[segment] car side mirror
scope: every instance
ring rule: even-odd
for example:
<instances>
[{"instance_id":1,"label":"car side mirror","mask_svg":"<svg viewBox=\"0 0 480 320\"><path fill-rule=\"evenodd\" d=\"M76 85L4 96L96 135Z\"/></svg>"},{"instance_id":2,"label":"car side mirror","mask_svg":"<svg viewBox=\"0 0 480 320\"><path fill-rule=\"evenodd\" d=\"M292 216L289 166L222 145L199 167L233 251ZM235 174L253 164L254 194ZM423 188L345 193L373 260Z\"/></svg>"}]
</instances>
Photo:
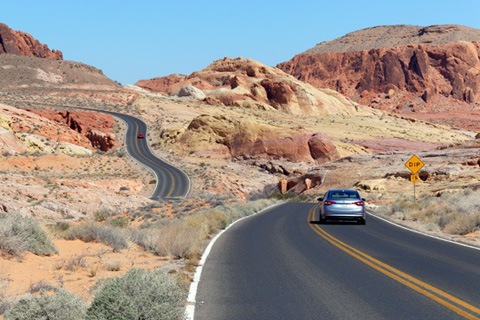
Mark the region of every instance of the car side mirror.
<instances>
[{"instance_id":1,"label":"car side mirror","mask_svg":"<svg viewBox=\"0 0 480 320\"><path fill-rule=\"evenodd\" d=\"M361 197L362 201L366 202L367 200L364 198L362 198Z\"/></svg>"},{"instance_id":2,"label":"car side mirror","mask_svg":"<svg viewBox=\"0 0 480 320\"><path fill-rule=\"evenodd\" d=\"M323 201L323 197L320 197L316 200L320 202Z\"/></svg>"}]
</instances>

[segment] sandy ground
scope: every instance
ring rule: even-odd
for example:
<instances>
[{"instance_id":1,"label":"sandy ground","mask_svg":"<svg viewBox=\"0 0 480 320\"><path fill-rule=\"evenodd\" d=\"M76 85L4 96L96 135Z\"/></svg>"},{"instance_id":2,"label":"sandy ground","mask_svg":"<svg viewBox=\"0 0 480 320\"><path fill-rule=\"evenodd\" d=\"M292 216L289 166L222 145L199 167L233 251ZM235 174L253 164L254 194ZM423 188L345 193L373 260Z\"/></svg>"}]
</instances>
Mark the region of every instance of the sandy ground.
<instances>
[{"instance_id":1,"label":"sandy ground","mask_svg":"<svg viewBox=\"0 0 480 320\"><path fill-rule=\"evenodd\" d=\"M86 243L80 240L66 240L58 239L54 241L60 253L49 257L43 257L28 253L21 259L3 257L0 261L0 275L3 280L6 294L10 296L20 296L27 292L33 287L38 285L47 284L61 287L76 294L86 302L90 302L92 298L91 288L100 280L120 276L130 269L135 268L154 270L168 263L168 259L153 255L136 246L115 253L112 248L100 243Z\"/></svg>"}]
</instances>

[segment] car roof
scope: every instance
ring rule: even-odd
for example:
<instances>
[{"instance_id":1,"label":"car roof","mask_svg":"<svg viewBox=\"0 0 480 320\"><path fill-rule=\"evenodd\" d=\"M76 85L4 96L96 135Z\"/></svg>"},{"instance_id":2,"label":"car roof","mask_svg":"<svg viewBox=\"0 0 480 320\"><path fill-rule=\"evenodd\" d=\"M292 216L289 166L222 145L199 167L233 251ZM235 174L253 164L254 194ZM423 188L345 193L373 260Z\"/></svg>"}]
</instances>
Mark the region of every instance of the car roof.
<instances>
[{"instance_id":1,"label":"car roof","mask_svg":"<svg viewBox=\"0 0 480 320\"><path fill-rule=\"evenodd\" d=\"M328 192L358 192L357 190L353 189L329 189Z\"/></svg>"}]
</instances>

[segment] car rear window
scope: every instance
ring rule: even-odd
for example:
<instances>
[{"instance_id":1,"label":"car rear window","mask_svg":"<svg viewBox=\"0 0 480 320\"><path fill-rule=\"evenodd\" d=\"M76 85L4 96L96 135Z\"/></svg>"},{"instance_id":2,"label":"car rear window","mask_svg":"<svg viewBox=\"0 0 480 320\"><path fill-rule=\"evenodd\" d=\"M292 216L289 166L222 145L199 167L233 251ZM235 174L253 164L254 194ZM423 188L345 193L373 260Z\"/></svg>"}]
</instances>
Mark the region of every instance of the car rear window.
<instances>
[{"instance_id":1,"label":"car rear window","mask_svg":"<svg viewBox=\"0 0 480 320\"><path fill-rule=\"evenodd\" d=\"M355 198L359 198L358 192L354 191L345 190L343 191L336 191L330 192L330 193L329 197L332 198L338 199Z\"/></svg>"}]
</instances>

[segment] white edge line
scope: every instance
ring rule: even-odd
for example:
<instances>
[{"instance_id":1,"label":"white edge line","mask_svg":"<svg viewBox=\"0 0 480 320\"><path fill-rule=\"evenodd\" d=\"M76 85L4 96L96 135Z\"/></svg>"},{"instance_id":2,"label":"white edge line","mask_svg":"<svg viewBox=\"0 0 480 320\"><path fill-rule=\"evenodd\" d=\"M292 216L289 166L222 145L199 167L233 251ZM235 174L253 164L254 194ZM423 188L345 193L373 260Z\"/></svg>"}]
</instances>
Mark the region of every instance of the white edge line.
<instances>
[{"instance_id":1,"label":"white edge line","mask_svg":"<svg viewBox=\"0 0 480 320\"><path fill-rule=\"evenodd\" d=\"M368 214L373 217L400 228L404 229L408 231L422 235L439 240L446 242L473 249L478 250L480 250L480 248L475 246L470 245L456 241L447 239L433 235L404 226L394 222L367 211Z\"/></svg>"},{"instance_id":2,"label":"white edge line","mask_svg":"<svg viewBox=\"0 0 480 320\"><path fill-rule=\"evenodd\" d=\"M209 243L203 253L194 275L193 281L190 285L190 287L187 299L187 304L185 312L185 316L187 320L193 320L194 318L195 307L196 301L196 297L198 286L200 280L203 267L211 251L213 246L216 241L223 233L229 229L235 224L240 221L251 217L261 213L269 209L284 203L276 203L259 211L248 216L243 217L233 222L224 229L219 232Z\"/></svg>"}]
</instances>

